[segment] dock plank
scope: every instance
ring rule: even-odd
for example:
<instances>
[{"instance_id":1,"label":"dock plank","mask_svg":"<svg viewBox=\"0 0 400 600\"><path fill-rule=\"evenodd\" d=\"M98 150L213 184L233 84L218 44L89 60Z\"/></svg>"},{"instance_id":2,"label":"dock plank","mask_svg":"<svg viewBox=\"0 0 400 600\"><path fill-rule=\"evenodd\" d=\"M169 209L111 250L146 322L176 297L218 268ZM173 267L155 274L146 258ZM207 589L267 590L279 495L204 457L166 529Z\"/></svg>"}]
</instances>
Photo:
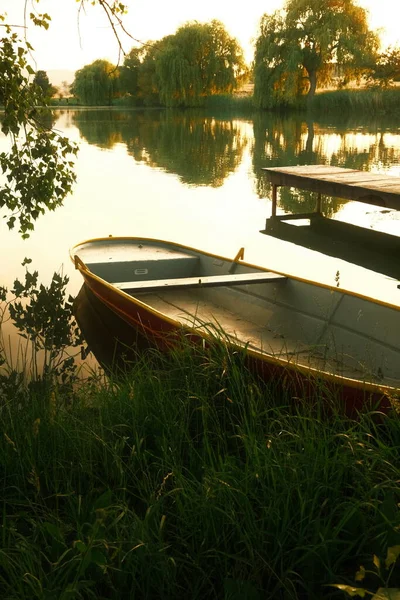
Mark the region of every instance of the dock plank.
<instances>
[{"instance_id":1,"label":"dock plank","mask_svg":"<svg viewBox=\"0 0 400 600\"><path fill-rule=\"evenodd\" d=\"M286 186L315 192L319 194L363 202L379 206L400 210L400 177L391 176L380 173L373 173L339 167L334 167L327 165L304 165L306 166L270 167L263 169L274 186Z\"/></svg>"}]
</instances>

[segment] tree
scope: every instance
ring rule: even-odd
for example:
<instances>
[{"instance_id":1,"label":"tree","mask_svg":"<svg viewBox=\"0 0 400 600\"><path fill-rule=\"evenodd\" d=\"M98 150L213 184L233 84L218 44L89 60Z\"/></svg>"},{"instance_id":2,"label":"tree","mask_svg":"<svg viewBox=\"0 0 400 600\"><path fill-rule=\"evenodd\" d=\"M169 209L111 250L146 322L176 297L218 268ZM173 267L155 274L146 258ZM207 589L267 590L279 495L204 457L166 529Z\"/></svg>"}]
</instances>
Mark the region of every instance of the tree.
<instances>
[{"instance_id":1,"label":"tree","mask_svg":"<svg viewBox=\"0 0 400 600\"><path fill-rule=\"evenodd\" d=\"M123 66L119 68L120 86L120 91L136 99L140 96L139 79L139 74L145 53L145 49L142 47L134 47L125 56Z\"/></svg>"},{"instance_id":2,"label":"tree","mask_svg":"<svg viewBox=\"0 0 400 600\"><path fill-rule=\"evenodd\" d=\"M176 34L167 36L156 42L148 42L141 48L134 48L126 55L124 63L120 70L120 90L138 101L148 104L163 104L169 106L200 106L206 97L215 94L230 93L241 84L249 73L244 61L242 50L236 40L229 35L219 21L214 21L203 25L198 22L188 23L177 30Z\"/></svg>"},{"instance_id":3,"label":"tree","mask_svg":"<svg viewBox=\"0 0 400 600\"><path fill-rule=\"evenodd\" d=\"M160 100L158 88L156 82L156 57L164 42L160 41L158 42L148 42L142 47L134 47L125 56L123 66L119 68L119 87L121 94L125 94L136 104L155 105L160 104Z\"/></svg>"},{"instance_id":4,"label":"tree","mask_svg":"<svg viewBox=\"0 0 400 600\"><path fill-rule=\"evenodd\" d=\"M202 24L196 22L188 23L177 30L176 34L164 38L155 57L156 80L162 102L169 106L196 106L204 102L204 98L213 94L230 93L235 89L247 73L242 50L236 40L227 33L224 27L219 21L214 20L210 23Z\"/></svg>"},{"instance_id":5,"label":"tree","mask_svg":"<svg viewBox=\"0 0 400 600\"><path fill-rule=\"evenodd\" d=\"M5 183L0 187L0 209L6 209L7 224L11 229L18 220L19 230L23 237L28 237L30 232L34 228L33 223L46 209L53 210L60 205L71 190L75 179L72 159L76 153L76 146L65 137L60 136L46 126L39 109L45 101L40 87L32 84L29 78L34 72L27 60L28 49L21 44L16 35L6 28L6 33L0 42L0 93L4 110L1 129L10 142L10 151L0 153L0 168L3 174Z\"/></svg>"},{"instance_id":6,"label":"tree","mask_svg":"<svg viewBox=\"0 0 400 600\"><path fill-rule=\"evenodd\" d=\"M274 104L290 104L294 99L307 94L307 98L310 103L319 84L327 83L333 76L335 67L340 69L343 83L366 70L375 56L379 45L378 37L368 29L367 12L355 4L354 0L287 0L284 10L276 11L272 16L265 14L261 19L259 36L256 42L254 69L255 88L254 97L257 106L266 108Z\"/></svg>"},{"instance_id":7,"label":"tree","mask_svg":"<svg viewBox=\"0 0 400 600\"><path fill-rule=\"evenodd\" d=\"M32 83L40 87L42 91L45 98L48 99L52 98L57 91L57 89L50 82L47 74L44 70L40 70L36 72Z\"/></svg>"},{"instance_id":8,"label":"tree","mask_svg":"<svg viewBox=\"0 0 400 600\"><path fill-rule=\"evenodd\" d=\"M16 220L19 224L19 231L23 237L29 237L29 231L34 229L34 221L47 210L52 210L61 205L72 189L75 178L73 160L78 148L66 138L49 129L44 123L39 109L46 101L39 86L33 84L31 79L35 72L28 60L33 49L27 40L21 40L10 25L6 23L5 16L0 13L0 25L2 29L2 36L0 40L0 102L3 108L1 131L9 140L9 151L0 153L0 167L5 183L0 186L0 211L4 211L8 226L13 229ZM115 33L117 25L122 27L121 16L125 11L125 7L121 2L112 0L95 0L90 4L97 4L102 7ZM48 13L27 12L27 17L33 25L47 29L51 20ZM87 4L86 0L80 0L81 7Z\"/></svg>"},{"instance_id":9,"label":"tree","mask_svg":"<svg viewBox=\"0 0 400 600\"><path fill-rule=\"evenodd\" d=\"M400 47L390 47L379 55L377 60L371 65L371 69L368 78L370 84L382 87L390 87L396 81L400 81Z\"/></svg>"},{"instance_id":10,"label":"tree","mask_svg":"<svg viewBox=\"0 0 400 600\"><path fill-rule=\"evenodd\" d=\"M111 105L113 99L118 95L118 79L119 73L116 67L106 60L99 59L77 71L75 77L72 87L74 94L83 104L100 106L101 105Z\"/></svg>"},{"instance_id":11,"label":"tree","mask_svg":"<svg viewBox=\"0 0 400 600\"><path fill-rule=\"evenodd\" d=\"M154 42L149 42L146 44L145 51L140 57L141 63L138 73L138 77L139 97L142 98L145 105L160 105L161 103L157 74L157 60L164 47L168 43L169 35L161 40Z\"/></svg>"},{"instance_id":12,"label":"tree","mask_svg":"<svg viewBox=\"0 0 400 600\"><path fill-rule=\"evenodd\" d=\"M0 25L2 33L0 40L0 102L2 106L1 130L9 142L9 150L0 153L0 169L3 176L0 188L0 208L10 229L18 220L20 232L25 239L34 228L34 221L47 210L52 210L61 205L72 189L75 178L73 159L77 151L77 146L50 129L46 124L46 115L42 109L47 103L50 96L47 75L43 72L38 72L33 82L32 77L35 73L28 60L33 50L26 37L23 42L5 20L5 16L0 13ZM8 290L0 285L0 328L7 312L23 337L30 338L35 351L32 360L37 368L36 352L44 351L42 382L53 384L56 376L58 389L73 382L75 377L74 358L62 356L66 346L79 344L82 340L72 321L72 305L65 298L65 289L68 279L55 274L49 287L37 286L38 274L26 272L25 285L15 279L13 291L15 301L7 301ZM26 393L20 389L26 373L18 373L12 368L9 374L0 373L0 388L7 389L10 398L26 397ZM117 25L122 24L119 15L124 12L125 6L117 0L91 0L91 4L99 4L104 10L114 32ZM50 15L32 12L28 17L34 25L48 29L50 20ZM6 364L5 349L0 335L0 368ZM22 26L26 29L28 1L20 2L25 8L26 17ZM38 374L36 368L31 374L34 380ZM86 0L80 0L80 8L86 4ZM31 261L25 258L23 266Z\"/></svg>"}]
</instances>

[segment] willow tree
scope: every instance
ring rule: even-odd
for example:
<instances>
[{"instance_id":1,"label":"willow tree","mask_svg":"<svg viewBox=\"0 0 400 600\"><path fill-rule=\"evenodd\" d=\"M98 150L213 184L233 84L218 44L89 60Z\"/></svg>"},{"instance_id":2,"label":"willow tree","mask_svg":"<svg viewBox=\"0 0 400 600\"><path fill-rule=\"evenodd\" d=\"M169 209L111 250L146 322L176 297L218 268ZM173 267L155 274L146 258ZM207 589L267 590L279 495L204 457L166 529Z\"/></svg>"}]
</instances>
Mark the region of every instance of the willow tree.
<instances>
[{"instance_id":1,"label":"willow tree","mask_svg":"<svg viewBox=\"0 0 400 600\"><path fill-rule=\"evenodd\" d=\"M230 93L241 83L247 72L242 50L237 41L227 33L224 27L219 21L214 20L209 23L203 24L196 22L188 23L178 29L176 33L163 39L155 58L156 77L161 101L168 106L196 106L202 104L207 96L224 93Z\"/></svg>"},{"instance_id":2,"label":"willow tree","mask_svg":"<svg viewBox=\"0 0 400 600\"><path fill-rule=\"evenodd\" d=\"M111 105L113 99L118 95L118 80L119 72L115 66L106 60L99 59L86 66L76 72L72 88L74 94L83 104L100 106L103 105Z\"/></svg>"},{"instance_id":3,"label":"willow tree","mask_svg":"<svg viewBox=\"0 0 400 600\"><path fill-rule=\"evenodd\" d=\"M325 84L332 80L334 74L340 73L344 83L361 74L370 64L377 51L379 44L378 36L368 29L367 12L352 0L287 0L285 8L270 15L266 14L262 17L256 47L254 66L254 79L255 85L254 96L255 104L262 107L285 103L290 104L294 99L306 94L308 101L312 101L318 85Z\"/></svg>"}]
</instances>

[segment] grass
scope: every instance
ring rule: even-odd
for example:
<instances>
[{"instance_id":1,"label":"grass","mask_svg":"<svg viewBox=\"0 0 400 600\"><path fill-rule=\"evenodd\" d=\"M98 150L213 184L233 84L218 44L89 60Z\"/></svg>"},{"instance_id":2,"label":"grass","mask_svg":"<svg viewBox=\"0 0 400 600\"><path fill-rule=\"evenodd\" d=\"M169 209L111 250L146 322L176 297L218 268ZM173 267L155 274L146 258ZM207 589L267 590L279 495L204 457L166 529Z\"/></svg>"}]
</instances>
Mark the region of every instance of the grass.
<instances>
[{"instance_id":1,"label":"grass","mask_svg":"<svg viewBox=\"0 0 400 600\"><path fill-rule=\"evenodd\" d=\"M207 98L205 106L207 110L219 111L223 112L224 111L237 114L238 116L242 115L247 116L252 115L255 111L253 104L253 99L252 95L236 95L228 94L214 95Z\"/></svg>"},{"instance_id":2,"label":"grass","mask_svg":"<svg viewBox=\"0 0 400 600\"><path fill-rule=\"evenodd\" d=\"M395 414L378 422L366 413L355 422L335 413L328 419L319 414L318 398L306 402L282 397L279 387L260 385L245 369L241 356L228 354L222 346L208 351L181 349L168 358L149 354L128 373L112 380L96 376L81 384L72 395L62 396L54 388L50 393L38 383L25 394L14 397L9 387L1 399L0 459L2 518L0 553L0 596L5 599L92 598L219 598L230 599L343 597L343 593L326 586L331 583L350 583L361 561L366 565L374 553L382 556L389 545L398 544L400 457L400 423Z\"/></svg>"},{"instance_id":3,"label":"grass","mask_svg":"<svg viewBox=\"0 0 400 600\"><path fill-rule=\"evenodd\" d=\"M330 112L336 113L343 112L349 113L356 112L360 112L368 114L399 114L400 89L397 87L385 90L375 89L354 89L329 91L320 93L315 96L312 107L313 111Z\"/></svg>"}]
</instances>

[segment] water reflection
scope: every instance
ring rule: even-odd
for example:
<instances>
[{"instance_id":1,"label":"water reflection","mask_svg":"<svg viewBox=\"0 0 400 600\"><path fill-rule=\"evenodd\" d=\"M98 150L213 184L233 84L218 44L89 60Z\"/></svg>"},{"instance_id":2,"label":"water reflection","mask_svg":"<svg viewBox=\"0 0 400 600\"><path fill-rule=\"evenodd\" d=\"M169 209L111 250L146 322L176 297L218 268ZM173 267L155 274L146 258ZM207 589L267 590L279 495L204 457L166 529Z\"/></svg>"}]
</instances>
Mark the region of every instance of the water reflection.
<instances>
[{"instance_id":1,"label":"water reflection","mask_svg":"<svg viewBox=\"0 0 400 600\"><path fill-rule=\"evenodd\" d=\"M204 185L215 187L221 186L228 175L236 170L243 157L243 152L248 140L237 123L230 119L216 119L194 111L179 112L167 111L124 111L100 110L76 112L74 122L78 127L83 137L90 143L111 150L116 143L124 143L128 152L138 162L178 175L183 183L197 186Z\"/></svg>"},{"instance_id":2,"label":"water reflection","mask_svg":"<svg viewBox=\"0 0 400 600\"><path fill-rule=\"evenodd\" d=\"M272 188L262 171L263 167L285 165L328 164L363 170L390 170L399 165L400 145L400 129L396 120L387 117L368 119L339 115L336 120L331 117L314 119L310 116L297 114L285 115L270 113L256 113L253 118L251 135L243 125L244 121L230 118L225 115L211 116L195 111L146 111L84 110L73 113L73 122L79 129L81 136L89 143L111 151L116 144L124 144L129 154L138 162L178 175L183 183L197 186L204 185L214 187L222 186L226 178L237 169L242 160L245 148L251 143L255 190L259 198L270 198ZM278 195L278 205L282 212L295 213L309 212L315 209L315 197L310 191L281 188ZM338 213L348 201L327 196L324 200L323 210L326 216L331 217Z\"/></svg>"},{"instance_id":3,"label":"water reflection","mask_svg":"<svg viewBox=\"0 0 400 600\"><path fill-rule=\"evenodd\" d=\"M268 114L257 114L254 118L254 143L253 166L256 177L256 190L259 197L271 197L271 186L262 172L262 167L290 165L325 164L370 171L384 171L399 170L400 150L400 129L396 119L361 119L339 116L337 122L331 117L326 119L296 116L284 117ZM315 195L309 191L280 188L278 196L278 204L282 212L295 213L309 212L315 210ZM324 215L331 217L338 213L348 201L326 196L323 206Z\"/></svg>"}]
</instances>

